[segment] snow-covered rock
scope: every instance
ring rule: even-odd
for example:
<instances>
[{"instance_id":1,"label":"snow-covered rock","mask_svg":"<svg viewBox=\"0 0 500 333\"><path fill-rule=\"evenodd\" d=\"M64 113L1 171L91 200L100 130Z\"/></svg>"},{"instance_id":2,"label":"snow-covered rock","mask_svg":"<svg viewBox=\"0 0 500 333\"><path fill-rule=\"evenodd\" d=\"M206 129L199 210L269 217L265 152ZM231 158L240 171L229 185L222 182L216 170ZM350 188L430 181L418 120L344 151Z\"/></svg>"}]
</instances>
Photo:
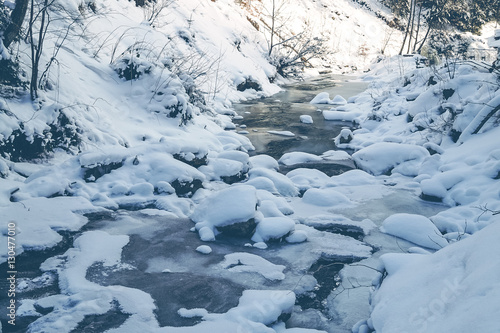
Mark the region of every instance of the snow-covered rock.
<instances>
[{"instance_id":1,"label":"snow-covered rock","mask_svg":"<svg viewBox=\"0 0 500 333\"><path fill-rule=\"evenodd\" d=\"M312 162L318 162L322 160L323 159L319 156L313 154L302 152L292 152L288 153L285 153L278 161L278 162L287 166L293 165L296 164Z\"/></svg>"},{"instance_id":2,"label":"snow-covered rock","mask_svg":"<svg viewBox=\"0 0 500 333\"><path fill-rule=\"evenodd\" d=\"M257 177L264 177L270 179L274 184L279 193L284 196L296 196L300 193L291 180L284 175L272 170L264 168L252 168L249 172L249 176L250 180L251 180Z\"/></svg>"},{"instance_id":3,"label":"snow-covered rock","mask_svg":"<svg viewBox=\"0 0 500 333\"><path fill-rule=\"evenodd\" d=\"M291 219L283 216L284 217L270 217L262 219L257 225L256 231L252 238L253 242L265 242L271 240L277 240L283 237L289 235L293 231L295 226L295 222Z\"/></svg>"},{"instance_id":4,"label":"snow-covered rock","mask_svg":"<svg viewBox=\"0 0 500 333\"><path fill-rule=\"evenodd\" d=\"M311 116L309 115L301 115L300 118L301 123L308 124L312 124L313 122L313 120Z\"/></svg>"},{"instance_id":5,"label":"snow-covered rock","mask_svg":"<svg viewBox=\"0 0 500 333\"><path fill-rule=\"evenodd\" d=\"M432 222L432 221L424 216L412 214L399 213L391 216L384 220L380 230L385 233L402 238L421 246L432 249L438 250L448 245L448 243L436 226Z\"/></svg>"},{"instance_id":6,"label":"snow-covered rock","mask_svg":"<svg viewBox=\"0 0 500 333\"><path fill-rule=\"evenodd\" d=\"M322 92L318 94L309 102L312 104L329 104L330 102L329 93L325 92Z\"/></svg>"},{"instance_id":7,"label":"snow-covered rock","mask_svg":"<svg viewBox=\"0 0 500 333\"><path fill-rule=\"evenodd\" d=\"M316 188L312 188L307 190L304 194L302 198L303 202L313 205L320 206L334 206L347 207L352 205L352 202L343 194L339 192L333 188L322 188L318 189Z\"/></svg>"},{"instance_id":8,"label":"snow-covered rock","mask_svg":"<svg viewBox=\"0 0 500 333\"><path fill-rule=\"evenodd\" d=\"M368 146L353 154L352 156L358 167L374 175L380 175L390 173L400 173L407 176L414 176L418 175L418 169L426 157L430 156L429 152L423 147L415 145L391 143L389 142L381 142Z\"/></svg>"},{"instance_id":9,"label":"snow-covered rock","mask_svg":"<svg viewBox=\"0 0 500 333\"><path fill-rule=\"evenodd\" d=\"M204 240L213 240L218 228L225 227L236 224L247 223L255 217L257 202L256 190L253 186L242 185L240 186L233 186L223 190L214 193L203 200L189 217L196 223L196 229L200 232L200 237Z\"/></svg>"}]
</instances>

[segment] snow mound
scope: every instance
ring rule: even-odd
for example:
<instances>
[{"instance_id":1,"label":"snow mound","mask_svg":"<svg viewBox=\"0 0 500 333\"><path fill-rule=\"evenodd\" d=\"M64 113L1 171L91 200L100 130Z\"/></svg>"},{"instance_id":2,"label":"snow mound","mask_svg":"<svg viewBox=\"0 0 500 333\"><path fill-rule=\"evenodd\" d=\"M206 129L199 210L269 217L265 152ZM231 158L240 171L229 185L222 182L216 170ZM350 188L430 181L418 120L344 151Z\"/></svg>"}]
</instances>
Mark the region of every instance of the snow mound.
<instances>
[{"instance_id":1,"label":"snow mound","mask_svg":"<svg viewBox=\"0 0 500 333\"><path fill-rule=\"evenodd\" d=\"M325 188L321 189L311 188L305 192L302 198L303 202L313 205L320 206L340 206L344 207L353 205L352 203L346 196L332 188Z\"/></svg>"},{"instance_id":2,"label":"snow mound","mask_svg":"<svg viewBox=\"0 0 500 333\"><path fill-rule=\"evenodd\" d=\"M330 100L328 92L322 92L318 94L310 101L310 104L328 104L343 105L347 104L347 100L341 96L340 95L336 95L332 100Z\"/></svg>"},{"instance_id":3,"label":"snow mound","mask_svg":"<svg viewBox=\"0 0 500 333\"><path fill-rule=\"evenodd\" d=\"M311 216L305 218L301 223L308 226L313 227L319 230L329 230L334 229L340 226L345 227L349 231L349 227L361 229L366 236L370 231L376 227L376 226L371 220L367 219L360 221L354 221L342 215L336 214L320 214Z\"/></svg>"},{"instance_id":4,"label":"snow mound","mask_svg":"<svg viewBox=\"0 0 500 333\"><path fill-rule=\"evenodd\" d=\"M296 135L292 132L288 131L284 131L268 130L270 131L266 131L270 134L278 135L280 136L293 137Z\"/></svg>"},{"instance_id":5,"label":"snow mound","mask_svg":"<svg viewBox=\"0 0 500 333\"><path fill-rule=\"evenodd\" d=\"M278 196L265 190L257 190L257 196L260 202L271 201L275 204L278 210L284 215L289 215L294 213L294 211L292 207L285 197ZM260 211L261 207L259 207Z\"/></svg>"},{"instance_id":6,"label":"snow mound","mask_svg":"<svg viewBox=\"0 0 500 333\"><path fill-rule=\"evenodd\" d=\"M265 278L273 281L282 280L286 277L283 271L286 267L282 265L276 265L261 257L253 254L240 252L225 255L224 260L221 264L222 267L233 272L254 272L260 274Z\"/></svg>"},{"instance_id":7,"label":"snow mound","mask_svg":"<svg viewBox=\"0 0 500 333\"><path fill-rule=\"evenodd\" d=\"M313 120L311 116L309 115L301 115L300 118L301 123L308 124L312 124L313 122Z\"/></svg>"},{"instance_id":8,"label":"snow mound","mask_svg":"<svg viewBox=\"0 0 500 333\"><path fill-rule=\"evenodd\" d=\"M323 159L319 156L313 154L302 152L292 152L288 153L285 153L278 161L278 162L287 166L293 165L296 164L312 162L318 162L322 160Z\"/></svg>"},{"instance_id":9,"label":"snow mound","mask_svg":"<svg viewBox=\"0 0 500 333\"><path fill-rule=\"evenodd\" d=\"M268 192L277 194L279 193L273 182L273 181L268 178L264 177L256 177L249 180L244 183L241 184L243 184L255 187L256 189L269 191Z\"/></svg>"},{"instance_id":10,"label":"snow mound","mask_svg":"<svg viewBox=\"0 0 500 333\"><path fill-rule=\"evenodd\" d=\"M291 180L284 175L279 173L275 171L264 168L254 168L249 171L249 176L250 180L254 179L257 177L264 177L270 179L274 184L279 193L284 196L298 196L299 192L298 190Z\"/></svg>"},{"instance_id":11,"label":"snow mound","mask_svg":"<svg viewBox=\"0 0 500 333\"><path fill-rule=\"evenodd\" d=\"M339 121L352 122L356 120L361 114L360 112L349 112L333 110L326 110L322 112L323 116L324 119L330 121Z\"/></svg>"},{"instance_id":12,"label":"snow mound","mask_svg":"<svg viewBox=\"0 0 500 333\"><path fill-rule=\"evenodd\" d=\"M357 169L353 169L355 170L350 170L340 175L331 177L329 182L328 182L327 186L355 186L368 185L377 183L375 177L364 171Z\"/></svg>"},{"instance_id":13,"label":"snow mound","mask_svg":"<svg viewBox=\"0 0 500 333\"><path fill-rule=\"evenodd\" d=\"M352 156L357 166L366 171L374 175L380 175L390 173L400 173L406 176L414 176L418 175L418 170L425 158L430 156L429 152L424 147L408 144L402 144L386 142L379 142L371 145L356 152Z\"/></svg>"},{"instance_id":14,"label":"snow mound","mask_svg":"<svg viewBox=\"0 0 500 333\"><path fill-rule=\"evenodd\" d=\"M317 188L321 187L326 183L330 181L330 177L324 173L320 171L315 169L303 168L297 168L287 173L286 175L301 191L305 191L312 187Z\"/></svg>"},{"instance_id":15,"label":"snow mound","mask_svg":"<svg viewBox=\"0 0 500 333\"><path fill-rule=\"evenodd\" d=\"M241 185L227 188L217 192L204 199L195 209L190 218L196 223L196 227L202 239L211 240L213 236L217 232L216 228L249 221L255 217L257 202L256 190L253 186Z\"/></svg>"},{"instance_id":16,"label":"snow mound","mask_svg":"<svg viewBox=\"0 0 500 333\"><path fill-rule=\"evenodd\" d=\"M331 100L330 104L343 105L347 104L347 100L343 97L339 95L337 95Z\"/></svg>"},{"instance_id":17,"label":"snow mound","mask_svg":"<svg viewBox=\"0 0 500 333\"><path fill-rule=\"evenodd\" d=\"M322 92L318 94L310 101L310 104L330 104L330 102L329 93L325 92Z\"/></svg>"},{"instance_id":18,"label":"snow mound","mask_svg":"<svg viewBox=\"0 0 500 333\"><path fill-rule=\"evenodd\" d=\"M295 226L295 222L291 219L287 217L268 217L261 220L257 225L256 231L252 238L253 242L264 242L270 240L279 239L290 234L294 230Z\"/></svg>"},{"instance_id":19,"label":"snow mound","mask_svg":"<svg viewBox=\"0 0 500 333\"><path fill-rule=\"evenodd\" d=\"M395 214L385 219L380 229L382 232L405 239L418 245L428 248L438 250L448 245L448 243L436 226L432 222L432 221L424 216L420 215L401 213Z\"/></svg>"},{"instance_id":20,"label":"snow mound","mask_svg":"<svg viewBox=\"0 0 500 333\"><path fill-rule=\"evenodd\" d=\"M207 245L201 245L196 248L197 253L198 252L204 254L210 254L212 252L212 248Z\"/></svg>"},{"instance_id":21,"label":"snow mound","mask_svg":"<svg viewBox=\"0 0 500 333\"><path fill-rule=\"evenodd\" d=\"M253 156L249 158L249 162L251 167L254 168L262 168L278 170L279 169L279 165L277 161L272 157L268 155L262 154L254 156Z\"/></svg>"},{"instance_id":22,"label":"snow mound","mask_svg":"<svg viewBox=\"0 0 500 333\"><path fill-rule=\"evenodd\" d=\"M238 305L227 312L222 314L214 313L209 313L204 309L180 309L179 314L184 317L202 317L203 321L195 326L187 327L167 327L157 332L182 333L211 332L230 333L238 332L259 333L275 333L277 331L267 326L278 321L280 316L284 313L290 313L294 306L296 297L294 292L287 290L245 290L240 298ZM300 332L307 333L320 332L315 330L301 329L283 329L278 332Z\"/></svg>"}]
</instances>

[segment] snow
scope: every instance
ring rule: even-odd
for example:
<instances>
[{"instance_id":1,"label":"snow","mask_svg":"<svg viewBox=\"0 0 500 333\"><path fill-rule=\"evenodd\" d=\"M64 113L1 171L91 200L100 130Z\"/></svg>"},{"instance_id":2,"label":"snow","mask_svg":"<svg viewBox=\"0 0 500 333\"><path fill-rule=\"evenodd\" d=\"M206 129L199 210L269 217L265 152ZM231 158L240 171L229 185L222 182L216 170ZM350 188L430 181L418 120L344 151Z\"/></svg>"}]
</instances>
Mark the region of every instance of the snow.
<instances>
[{"instance_id":1,"label":"snow","mask_svg":"<svg viewBox=\"0 0 500 333\"><path fill-rule=\"evenodd\" d=\"M342 215L336 214L321 214L305 217L301 222L302 224L313 227L319 229L326 229L338 226L351 226L356 227L362 229L363 233L367 235L370 231L376 227L376 226L371 220L367 219L360 221L354 221Z\"/></svg>"},{"instance_id":2,"label":"snow","mask_svg":"<svg viewBox=\"0 0 500 333\"><path fill-rule=\"evenodd\" d=\"M287 173L286 175L294 184L301 191L305 191L312 187L317 188L322 186L330 181L330 177L329 177L324 173L320 171L315 169L301 168L297 168Z\"/></svg>"},{"instance_id":3,"label":"snow","mask_svg":"<svg viewBox=\"0 0 500 333\"><path fill-rule=\"evenodd\" d=\"M285 153L277 162L288 166L296 164L321 161L322 159L321 157L313 154L302 152L292 152L288 153Z\"/></svg>"},{"instance_id":4,"label":"snow","mask_svg":"<svg viewBox=\"0 0 500 333\"><path fill-rule=\"evenodd\" d=\"M279 169L279 165L277 161L272 157L268 155L262 154L258 155L249 157L249 162L252 168L264 168L277 170Z\"/></svg>"},{"instance_id":5,"label":"snow","mask_svg":"<svg viewBox=\"0 0 500 333\"><path fill-rule=\"evenodd\" d=\"M354 153L353 158L357 166L366 171L374 175L380 175L388 173L400 173L407 176L416 176L420 166L426 157L431 156L426 149L417 145L401 144L386 142L380 142L369 146Z\"/></svg>"},{"instance_id":6,"label":"snow","mask_svg":"<svg viewBox=\"0 0 500 333\"><path fill-rule=\"evenodd\" d=\"M312 104L329 104L330 102L329 93L325 92L321 92L313 98L310 102Z\"/></svg>"},{"instance_id":7,"label":"snow","mask_svg":"<svg viewBox=\"0 0 500 333\"><path fill-rule=\"evenodd\" d=\"M322 206L340 206L345 207L351 205L351 201L344 195L333 188L327 188L321 189L311 188L306 191L303 196L302 200L306 203L313 205Z\"/></svg>"},{"instance_id":8,"label":"snow","mask_svg":"<svg viewBox=\"0 0 500 333\"><path fill-rule=\"evenodd\" d=\"M236 272L254 272L261 275L265 278L272 281L281 280L285 278L283 271L286 267L282 265L276 265L261 257L250 253L239 252L226 255L225 254L224 261L219 264L225 269Z\"/></svg>"},{"instance_id":9,"label":"snow","mask_svg":"<svg viewBox=\"0 0 500 333\"><path fill-rule=\"evenodd\" d=\"M361 114L362 113L356 112L349 112L333 110L326 110L322 112L322 114L325 120L332 121L337 121L352 122L356 120Z\"/></svg>"},{"instance_id":10,"label":"snow","mask_svg":"<svg viewBox=\"0 0 500 333\"><path fill-rule=\"evenodd\" d=\"M301 115L300 118L301 123L308 124L312 124L313 122L313 120L311 116L309 115Z\"/></svg>"},{"instance_id":11,"label":"snow","mask_svg":"<svg viewBox=\"0 0 500 333\"><path fill-rule=\"evenodd\" d=\"M291 180L285 176L273 170L268 169L264 168L252 168L249 172L249 178L250 180L254 179L258 177L263 177L267 178L272 181L279 193L284 196L296 196L300 193Z\"/></svg>"},{"instance_id":12,"label":"snow","mask_svg":"<svg viewBox=\"0 0 500 333\"><path fill-rule=\"evenodd\" d=\"M190 217L196 224L196 229L200 232L200 237L204 240L214 240L215 227L221 227L237 223L245 222L255 217L257 201L256 188L245 185L239 186L233 186L217 192L204 199L195 209Z\"/></svg>"},{"instance_id":13,"label":"snow","mask_svg":"<svg viewBox=\"0 0 500 333\"><path fill-rule=\"evenodd\" d=\"M295 222L291 219L287 217L281 216L283 217L268 217L261 219L257 225L256 230L252 238L253 242L265 242L271 240L276 240L281 238L289 234L294 230L295 226Z\"/></svg>"},{"instance_id":14,"label":"snow","mask_svg":"<svg viewBox=\"0 0 500 333\"><path fill-rule=\"evenodd\" d=\"M132 325L154 325L155 321L153 312L155 305L150 295L139 290L120 286L101 286L86 279L87 269L93 264L99 262L106 267L119 267L122 249L129 241L128 236L122 235L113 236L101 231L91 231L82 234L74 243L74 248L69 249L64 255L53 257L44 262L41 267L42 271L56 271L59 279L59 287L64 294L42 297L36 301L36 305L45 308L50 307L54 309L48 314L34 321L31 325L31 330L46 331L71 332L86 315L102 314L111 309L113 302L117 302L124 312L132 315L125 321Z\"/></svg>"},{"instance_id":15,"label":"snow","mask_svg":"<svg viewBox=\"0 0 500 333\"><path fill-rule=\"evenodd\" d=\"M79 214L103 211L102 209L94 206L87 200L81 197L58 197L49 199L45 198L34 198L25 200L21 203L12 203L11 205L0 207L0 216L3 221L11 221L15 223L17 236L16 241L16 253L19 254L27 250L41 250L52 247L61 241L63 237L56 231L61 230L65 230L78 231L88 220ZM3 244L7 244L7 224L3 224L1 231L1 236ZM5 263L7 253L2 253L0 261Z\"/></svg>"},{"instance_id":16,"label":"snow","mask_svg":"<svg viewBox=\"0 0 500 333\"><path fill-rule=\"evenodd\" d=\"M201 323L191 327L165 327L157 332L226 332L234 332L240 330L247 332L258 333L277 332L268 326L279 319L277 318L283 313L290 313L295 302L295 293L287 290L245 290L240 298L237 306L222 314L214 313L209 313L204 309L181 309L180 314L185 317L200 316L203 320ZM311 331L306 329L297 331L306 333Z\"/></svg>"},{"instance_id":17,"label":"snow","mask_svg":"<svg viewBox=\"0 0 500 333\"><path fill-rule=\"evenodd\" d=\"M294 137L296 135L293 132L289 131L284 131L268 130L270 131L266 131L270 134L272 134L280 136L290 137Z\"/></svg>"},{"instance_id":18,"label":"snow","mask_svg":"<svg viewBox=\"0 0 500 333\"><path fill-rule=\"evenodd\" d=\"M129 317L123 323L107 332L320 332L283 323L283 313L296 315L309 325L328 325L329 331L350 332L356 315L355 331L405 332L496 331L499 294L497 248L500 170L499 129L495 117L484 122L499 101L497 76L461 63L452 79L445 67L416 68L414 57L379 57L362 79L371 83L367 91L348 99L322 91L310 103L336 107L323 111L323 119L356 124L355 128L344 128L335 140L337 147L355 151L352 158L359 168L331 178L319 170L299 168L282 175L279 166L352 159L346 151L329 151L319 155L297 152L284 154L278 161L267 155L248 156L255 149L243 124L238 127L231 121L241 119L230 107L235 102L269 96L281 90L274 82L288 84L270 63L264 29L256 29L249 20L264 24L269 1L174 1L156 22L145 22L144 11L132 2L105 0L96 4L97 15L75 1L65 2L65 9L79 18L78 24L52 9L51 27L41 60L41 68L56 54L57 66L48 71L38 101L29 102L25 91L0 101L0 138L4 144L19 129L34 148L39 140L49 148L57 122L68 124L60 129L76 136L64 138L60 149L33 161L22 162L5 152L0 159L0 220L17 223L16 253L45 250L49 258L40 266L43 276L20 281L19 288L50 275L60 291L30 299L28 294L20 295L19 317L33 321L30 331L71 332L83 321L116 308ZM361 3L343 1L292 1L286 34L298 35L305 29L329 42L323 45L324 57L310 60L315 69L306 69L305 75L313 75L322 66L336 73L368 68L376 53L393 54L398 52L402 33L388 28L373 13L392 19L383 6L372 0ZM133 275L144 266L150 275L163 273L166 279L182 272L187 280L228 277L244 291L236 307L211 313L209 308L178 309L181 317L201 319L190 327L160 327L158 303L150 294L138 288L104 284L98 279L114 272ZM350 276L356 266L348 266L339 273L343 283L376 283L368 313L369 288L332 297L322 303L332 322L316 310L296 308L296 294L311 292L318 281L306 272L318 258L335 261L340 257L368 260L362 263L387 270L388 275L382 282L376 271ZM167 249L136 267L120 262L135 239L147 246L165 233ZM218 228L248 221L256 224L251 246L217 240ZM20 72L30 72L29 45L22 39L9 51L0 42L0 59L20 59ZM129 60L138 65L141 76L128 81L118 76ZM99 222L88 224L87 212L115 218L103 231ZM334 228L359 229L365 237L363 241L327 230ZM76 235L67 239L69 248L60 255L50 253L63 238L64 231ZM236 86L250 79L263 89L239 91ZM257 130L291 139L302 132ZM399 250L391 234L402 239L397 242L409 254L382 254ZM180 218L187 236L171 231ZM7 243L6 224L0 226L1 244ZM241 176L241 181L231 185L224 182L228 176ZM139 210L140 219L126 219L131 210ZM312 124L311 115L300 115L302 124ZM71 32L63 43L54 33ZM443 202L444 206L427 203L417 197ZM178 183L194 187L180 194ZM90 281L90 268L102 274ZM189 232L193 220L199 238ZM455 92L444 99L444 90ZM423 215L400 213L402 209ZM349 303L348 294L359 303ZM172 118L175 109L183 114Z\"/></svg>"},{"instance_id":19,"label":"snow","mask_svg":"<svg viewBox=\"0 0 500 333\"><path fill-rule=\"evenodd\" d=\"M322 92L318 94L310 101L310 104L328 104L339 105L343 105L347 104L347 103L346 99L339 95L337 95L332 99L330 100L328 92Z\"/></svg>"},{"instance_id":20,"label":"snow","mask_svg":"<svg viewBox=\"0 0 500 333\"><path fill-rule=\"evenodd\" d=\"M331 104L342 105L347 104L347 102L345 98L339 95L337 95L331 100Z\"/></svg>"},{"instance_id":21,"label":"snow","mask_svg":"<svg viewBox=\"0 0 500 333\"><path fill-rule=\"evenodd\" d=\"M448 243L437 228L432 222L432 221L424 216L412 214L395 214L385 219L380 229L381 231L407 240L424 247L431 249L438 250L448 245Z\"/></svg>"},{"instance_id":22,"label":"snow","mask_svg":"<svg viewBox=\"0 0 500 333\"><path fill-rule=\"evenodd\" d=\"M204 254L208 254L212 253L212 248L210 246L206 245L201 245L197 247L196 250L197 251Z\"/></svg>"},{"instance_id":23,"label":"snow","mask_svg":"<svg viewBox=\"0 0 500 333\"><path fill-rule=\"evenodd\" d=\"M391 267L389 274L374 295L370 323L375 330L383 332L408 331L415 332L468 331L474 330L489 331L496 329L496 315L500 310L497 300L500 295L500 284L493 278L499 274L500 265L491 261L491 254L499 251L496 235L500 232L500 224L498 219L489 226L462 241L452 244L433 254L388 254L381 258L385 267Z\"/></svg>"}]
</instances>

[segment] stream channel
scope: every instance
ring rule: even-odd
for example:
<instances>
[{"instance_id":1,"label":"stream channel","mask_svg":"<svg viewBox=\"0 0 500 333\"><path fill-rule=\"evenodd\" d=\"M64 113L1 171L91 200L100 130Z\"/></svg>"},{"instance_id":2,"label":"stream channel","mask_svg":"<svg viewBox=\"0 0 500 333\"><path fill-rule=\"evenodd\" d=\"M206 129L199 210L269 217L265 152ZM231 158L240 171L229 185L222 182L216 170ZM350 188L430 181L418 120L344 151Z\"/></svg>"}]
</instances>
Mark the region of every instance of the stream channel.
<instances>
[{"instance_id":1,"label":"stream channel","mask_svg":"<svg viewBox=\"0 0 500 333\"><path fill-rule=\"evenodd\" d=\"M237 305L243 289L292 290L298 295L296 306L288 320L286 326L321 329L331 332L350 332L353 324L369 315L368 299L370 288L365 286L366 280L370 281L374 273L371 269L351 273L361 287L352 290L351 297L336 297L331 294L342 282L338 274L344 265L362 261L365 266L377 267L376 258L384 252L398 252L413 245L381 233L375 227L366 237L360 227L335 225L325 228L310 229L310 241L296 244L272 243L264 250L249 246L249 239L220 235L215 242L209 243L213 253L205 255L195 251L198 246L207 244L200 240L197 233L192 232L193 223L188 219L175 218L154 210L127 211L121 210L104 214L96 213L87 216L89 221L82 231L64 235L65 241L55 248L41 252L26 252L17 260L24 265L18 269L24 272L22 278L30 287L20 291L19 299L34 299L60 293L56 275L49 272L44 273L37 269L44 260L50 257L63 254L72 244L73 239L85 231L102 230L112 234L127 234L131 239L122 251L122 262L130 269L118 269L95 264L88 269L86 279L101 285L119 285L142 290L150 294L157 305L156 315L160 326L190 326L199 322L200 318L184 318L177 313L180 308L204 308L213 313L222 313ZM335 148L333 139L346 124L324 121L318 107L308 103L318 92L329 91L331 99L338 94L347 99L365 89L367 84L359 81L347 82L349 78L330 76L286 86L286 90L268 98L237 104L235 109L242 118L236 121L238 131L246 130L256 149L255 155L263 153L279 158L285 152L298 151L319 154ZM395 213L404 212L432 216L446 207L420 200L414 188L388 184L377 187L357 189L346 187L345 194L353 197L362 192L364 197L356 207L328 212L342 215L354 221L369 219L377 226L387 217ZM234 269L238 264L224 265L225 255L243 252L257 255L275 264L285 266L283 279L275 279L253 271ZM87 316L73 332L100 332L121 326L129 316L116 308L104 314ZM322 247L335 247L330 243L355 244L358 250L339 249L339 255L323 252ZM27 326L38 318L26 316L19 319L17 332L25 332ZM290 137L268 134L269 130L294 132L295 136ZM312 115L313 124L300 123L299 115ZM367 248L368 258L356 256L361 246ZM353 167L339 165L333 175L343 172ZM37 307L39 314L47 314L52 310ZM368 197L365 192L378 193Z\"/></svg>"}]
</instances>

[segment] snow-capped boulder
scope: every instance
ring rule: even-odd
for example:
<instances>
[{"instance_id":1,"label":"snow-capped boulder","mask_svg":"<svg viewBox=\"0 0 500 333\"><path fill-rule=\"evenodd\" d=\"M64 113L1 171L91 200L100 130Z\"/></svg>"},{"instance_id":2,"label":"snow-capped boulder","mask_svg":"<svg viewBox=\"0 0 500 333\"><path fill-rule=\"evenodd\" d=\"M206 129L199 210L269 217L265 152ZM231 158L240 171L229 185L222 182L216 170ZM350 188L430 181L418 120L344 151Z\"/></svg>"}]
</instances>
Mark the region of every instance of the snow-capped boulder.
<instances>
[{"instance_id":1,"label":"snow-capped boulder","mask_svg":"<svg viewBox=\"0 0 500 333\"><path fill-rule=\"evenodd\" d=\"M408 144L401 144L389 142L379 142L371 145L356 152L352 156L357 166L366 171L374 175L379 175L391 173L400 173L407 176L414 176L418 175L418 169L426 157L430 156L429 152L424 148L420 146Z\"/></svg>"},{"instance_id":2,"label":"snow-capped boulder","mask_svg":"<svg viewBox=\"0 0 500 333\"><path fill-rule=\"evenodd\" d=\"M438 250L449 244L441 234L441 233L431 220L424 216L421 215L402 213L392 215L386 219L384 221L380 229L382 232L405 239L418 245L428 248Z\"/></svg>"},{"instance_id":3,"label":"snow-capped boulder","mask_svg":"<svg viewBox=\"0 0 500 333\"><path fill-rule=\"evenodd\" d=\"M252 239L255 242L263 242L271 240L278 240L284 237L289 236L294 229L296 223L291 219L287 217L269 217L261 220L257 225L257 227Z\"/></svg>"},{"instance_id":4,"label":"snow-capped boulder","mask_svg":"<svg viewBox=\"0 0 500 333\"><path fill-rule=\"evenodd\" d=\"M322 92L318 94L310 101L310 104L329 104L330 102L329 93L325 92Z\"/></svg>"},{"instance_id":5,"label":"snow-capped boulder","mask_svg":"<svg viewBox=\"0 0 500 333\"><path fill-rule=\"evenodd\" d=\"M200 237L211 241L218 232L229 232L247 234L251 232L255 227L255 223L254 218L256 213L257 199L256 190L253 186L241 185L239 186L233 186L217 192L206 198L197 206L189 218L196 223L196 229L199 231Z\"/></svg>"},{"instance_id":6,"label":"snow-capped boulder","mask_svg":"<svg viewBox=\"0 0 500 333\"><path fill-rule=\"evenodd\" d=\"M332 188L327 188L321 189L311 188L304 193L302 200L306 203L313 205L320 206L349 206L353 204L346 196Z\"/></svg>"},{"instance_id":7,"label":"snow-capped boulder","mask_svg":"<svg viewBox=\"0 0 500 333\"><path fill-rule=\"evenodd\" d=\"M301 115L300 118L301 123L308 124L312 124L313 122L313 120L311 116L309 115Z\"/></svg>"},{"instance_id":8,"label":"snow-capped boulder","mask_svg":"<svg viewBox=\"0 0 500 333\"><path fill-rule=\"evenodd\" d=\"M249 176L250 180L251 180L257 177L264 177L270 179L274 184L279 193L284 196L288 196L292 197L294 196L298 196L299 192L297 188L290 179L286 177L286 176L275 171L264 168L254 168L249 171Z\"/></svg>"}]
</instances>

